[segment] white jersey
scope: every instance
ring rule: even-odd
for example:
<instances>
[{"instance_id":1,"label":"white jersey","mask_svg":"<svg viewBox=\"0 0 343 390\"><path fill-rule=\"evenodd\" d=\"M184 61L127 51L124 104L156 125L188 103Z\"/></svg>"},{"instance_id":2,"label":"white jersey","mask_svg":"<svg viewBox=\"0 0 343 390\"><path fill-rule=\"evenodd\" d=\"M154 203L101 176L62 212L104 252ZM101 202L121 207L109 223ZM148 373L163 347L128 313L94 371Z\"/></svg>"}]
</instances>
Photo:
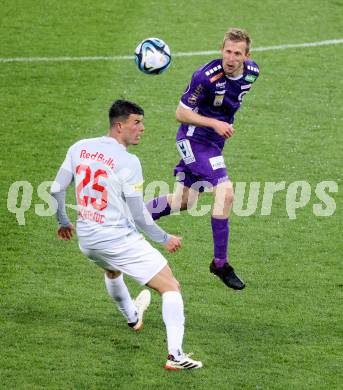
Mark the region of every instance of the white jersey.
<instances>
[{"instance_id":1,"label":"white jersey","mask_svg":"<svg viewBox=\"0 0 343 390\"><path fill-rule=\"evenodd\" d=\"M124 146L120 144L112 137L104 136L96 138L81 140L70 147L63 163L57 175L51 190L53 192L66 189L70 183L74 180L78 216L77 220L76 229L80 244L84 248L94 248L101 249L106 247L110 241L116 241L137 230L125 202L125 197L143 196L143 180L141 164L136 156L128 152Z\"/></svg>"}]
</instances>

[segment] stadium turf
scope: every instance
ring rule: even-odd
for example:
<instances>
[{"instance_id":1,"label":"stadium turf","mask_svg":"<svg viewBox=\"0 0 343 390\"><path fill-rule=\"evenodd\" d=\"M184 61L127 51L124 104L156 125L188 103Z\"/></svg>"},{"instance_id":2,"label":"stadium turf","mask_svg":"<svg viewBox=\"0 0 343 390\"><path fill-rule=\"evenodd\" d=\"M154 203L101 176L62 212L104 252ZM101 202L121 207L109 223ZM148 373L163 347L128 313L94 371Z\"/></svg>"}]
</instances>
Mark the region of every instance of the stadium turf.
<instances>
[{"instance_id":1,"label":"stadium turf","mask_svg":"<svg viewBox=\"0 0 343 390\"><path fill-rule=\"evenodd\" d=\"M5 0L1 7L0 83L1 133L0 208L1 213L0 300L0 382L3 389L283 389L341 389L343 381L342 278L342 141L343 96L342 71L343 44L335 44L256 51L252 57L260 65L261 74L236 117L236 134L226 145L224 155L233 183L261 183L256 209L245 217L237 202L231 221L231 259L236 270L248 286L241 292L230 291L208 271L212 250L209 213L199 217L184 214L161 220L161 227L183 237L183 250L167 257L182 286L186 316L185 351L195 351L195 358L203 361L205 368L192 372L166 372L162 368L166 358L166 343L159 296L153 294L152 304L146 314L144 331L136 335L126 325L106 294L101 271L86 260L78 250L77 241L66 243L55 239L56 222L53 216L37 216L38 204L47 205L36 193L40 183L52 180L70 145L78 139L102 135L107 130L107 110L113 99L122 98L133 100L144 107L146 130L140 146L130 149L141 158L147 192L152 196L155 180L163 181L164 190L173 188L172 169L178 158L174 143L177 126L174 113L180 96L195 69L216 55L173 56L172 67L159 77L140 74L131 59L73 60L69 57L130 56L140 39L153 36L165 39L173 53L217 50L227 26L243 26L252 34L254 48L342 39L342 1L317 2L257 1L143 1L33 1ZM314 210L328 206L318 195L317 184L330 180L333 192L326 191L336 208L328 217L317 216ZM274 194L270 216L262 214L265 182L284 182L284 189ZM16 201L14 186L9 200L12 211L21 204L27 209L18 223L16 215L7 208L8 192L15 181L23 182ZM308 201L293 212L286 206L293 193L296 202ZM212 196L206 193L197 207L209 205ZM33 61L38 57L58 57L59 61ZM140 291L138 285L127 281L134 296ZM73 194L70 190L67 200L73 204ZM28 59L22 62L12 61L17 57Z\"/></svg>"}]
</instances>

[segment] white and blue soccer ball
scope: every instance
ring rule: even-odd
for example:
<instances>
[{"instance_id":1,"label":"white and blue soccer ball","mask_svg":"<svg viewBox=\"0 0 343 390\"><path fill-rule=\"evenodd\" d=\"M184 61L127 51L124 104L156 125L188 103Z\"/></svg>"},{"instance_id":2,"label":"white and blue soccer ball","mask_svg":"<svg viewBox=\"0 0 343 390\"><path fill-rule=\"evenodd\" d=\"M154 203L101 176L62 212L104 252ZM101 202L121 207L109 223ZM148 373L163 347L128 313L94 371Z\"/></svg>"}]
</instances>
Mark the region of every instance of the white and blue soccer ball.
<instances>
[{"instance_id":1,"label":"white and blue soccer ball","mask_svg":"<svg viewBox=\"0 0 343 390\"><path fill-rule=\"evenodd\" d=\"M169 46L162 40L158 38L148 38L141 41L135 50L135 61L137 65L139 70L147 74L159 74L165 71L170 66L171 60L171 55Z\"/></svg>"}]
</instances>

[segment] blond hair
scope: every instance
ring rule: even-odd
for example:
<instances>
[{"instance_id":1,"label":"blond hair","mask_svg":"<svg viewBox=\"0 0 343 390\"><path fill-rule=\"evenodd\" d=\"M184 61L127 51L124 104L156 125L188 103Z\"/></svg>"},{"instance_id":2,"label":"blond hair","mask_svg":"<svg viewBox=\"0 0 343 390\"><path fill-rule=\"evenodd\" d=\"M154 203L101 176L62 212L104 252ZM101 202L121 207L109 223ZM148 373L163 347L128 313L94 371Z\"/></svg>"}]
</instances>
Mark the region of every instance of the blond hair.
<instances>
[{"instance_id":1,"label":"blond hair","mask_svg":"<svg viewBox=\"0 0 343 390\"><path fill-rule=\"evenodd\" d=\"M250 52L250 48L252 41L248 33L248 32L243 29L239 28L235 28L231 27L224 35L223 44L223 48L224 46L226 41L229 40L235 42L245 41L246 43L246 53Z\"/></svg>"}]
</instances>

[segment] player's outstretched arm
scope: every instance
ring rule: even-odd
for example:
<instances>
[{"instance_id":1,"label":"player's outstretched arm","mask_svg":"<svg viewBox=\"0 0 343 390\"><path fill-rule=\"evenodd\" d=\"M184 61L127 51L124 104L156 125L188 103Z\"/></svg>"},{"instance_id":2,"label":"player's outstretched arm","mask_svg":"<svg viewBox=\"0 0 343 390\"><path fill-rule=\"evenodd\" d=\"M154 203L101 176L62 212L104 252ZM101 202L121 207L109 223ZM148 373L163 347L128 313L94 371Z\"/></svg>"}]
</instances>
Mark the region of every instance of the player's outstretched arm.
<instances>
[{"instance_id":1,"label":"player's outstretched arm","mask_svg":"<svg viewBox=\"0 0 343 390\"><path fill-rule=\"evenodd\" d=\"M66 190L55 192L51 192L51 196L56 200L57 209L56 207L56 215L59 225L58 229L57 234L60 239L66 240L70 240L73 234L74 228L70 221L66 211L65 201L66 195Z\"/></svg>"},{"instance_id":2,"label":"player's outstretched arm","mask_svg":"<svg viewBox=\"0 0 343 390\"><path fill-rule=\"evenodd\" d=\"M179 237L167 234L164 230L155 223L146 207L142 196L136 196L132 197L127 197L126 202L137 227L152 240L165 246L166 250L171 253L175 252L177 250L181 247L181 238Z\"/></svg>"},{"instance_id":3,"label":"player's outstretched arm","mask_svg":"<svg viewBox=\"0 0 343 390\"><path fill-rule=\"evenodd\" d=\"M58 237L63 240L69 240L72 238L74 231L74 227L70 221L66 211L65 198L66 200L66 190L71 182L73 177L71 171L72 170L67 170L62 167L59 170L55 179L51 187L50 195L55 199L56 203L56 215L59 225L57 233Z\"/></svg>"},{"instance_id":4,"label":"player's outstretched arm","mask_svg":"<svg viewBox=\"0 0 343 390\"><path fill-rule=\"evenodd\" d=\"M176 111L176 119L181 123L183 123L201 127L208 127L213 128L214 131L225 138L228 138L232 136L234 132L234 128L229 123L212 118L206 117L201 115L189 108L188 109L179 104L179 105Z\"/></svg>"}]
</instances>

